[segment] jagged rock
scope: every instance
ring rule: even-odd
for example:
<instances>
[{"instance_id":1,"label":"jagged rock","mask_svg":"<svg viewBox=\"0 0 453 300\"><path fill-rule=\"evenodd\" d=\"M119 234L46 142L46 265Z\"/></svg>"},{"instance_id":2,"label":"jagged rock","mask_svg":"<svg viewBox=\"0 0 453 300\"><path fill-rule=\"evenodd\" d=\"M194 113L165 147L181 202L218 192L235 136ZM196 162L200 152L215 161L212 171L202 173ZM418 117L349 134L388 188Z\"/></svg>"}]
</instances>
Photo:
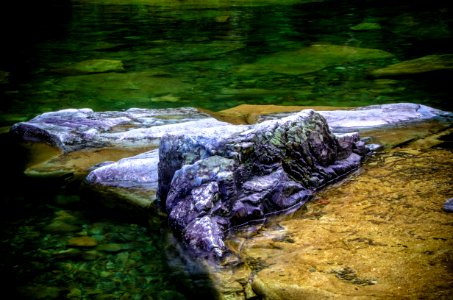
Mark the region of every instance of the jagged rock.
<instances>
[{"instance_id":1,"label":"jagged rock","mask_svg":"<svg viewBox=\"0 0 453 300\"><path fill-rule=\"evenodd\" d=\"M266 215L302 204L310 199L313 192L357 169L366 150L357 133L336 136L331 133L324 118L312 110L306 110L279 120L271 120L256 125L249 129L221 135L214 131L196 135L166 135L162 137L159 152L159 176L158 197L165 206L172 226L192 248L219 258L224 256L226 249L223 239L227 230L233 226L264 218Z\"/></svg>"}]
</instances>

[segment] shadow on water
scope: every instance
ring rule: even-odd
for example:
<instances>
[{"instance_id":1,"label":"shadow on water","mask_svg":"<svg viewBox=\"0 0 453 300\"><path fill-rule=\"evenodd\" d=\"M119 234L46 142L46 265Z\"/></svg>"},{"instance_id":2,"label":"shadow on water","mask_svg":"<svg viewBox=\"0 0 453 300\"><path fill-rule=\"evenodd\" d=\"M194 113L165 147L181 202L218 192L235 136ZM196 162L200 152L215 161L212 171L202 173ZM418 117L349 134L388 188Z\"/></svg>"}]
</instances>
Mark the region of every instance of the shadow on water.
<instances>
[{"instance_id":1,"label":"shadow on water","mask_svg":"<svg viewBox=\"0 0 453 300\"><path fill-rule=\"evenodd\" d=\"M2 290L13 299L216 299L217 295L212 286L207 273L199 263L184 252L183 247L173 236L164 218L133 214L123 210L109 209L102 205L95 195L80 191L80 182L75 182L70 177L56 178L28 178L22 175L27 159L27 151L4 133L0 138L2 146L2 157L6 158L1 175L2 191L0 217L0 267L2 278Z\"/></svg>"}]
</instances>

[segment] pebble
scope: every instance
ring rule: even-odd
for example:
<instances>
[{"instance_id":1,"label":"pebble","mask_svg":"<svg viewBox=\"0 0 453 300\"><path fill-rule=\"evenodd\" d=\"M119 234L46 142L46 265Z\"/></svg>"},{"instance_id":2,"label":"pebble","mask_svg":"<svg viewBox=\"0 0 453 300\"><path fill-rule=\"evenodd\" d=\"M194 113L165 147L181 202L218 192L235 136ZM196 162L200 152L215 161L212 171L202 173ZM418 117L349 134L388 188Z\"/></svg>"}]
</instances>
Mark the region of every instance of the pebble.
<instances>
[{"instance_id":1,"label":"pebble","mask_svg":"<svg viewBox=\"0 0 453 300\"><path fill-rule=\"evenodd\" d=\"M453 212L453 198L450 198L446 200L443 206L444 211L449 212Z\"/></svg>"}]
</instances>

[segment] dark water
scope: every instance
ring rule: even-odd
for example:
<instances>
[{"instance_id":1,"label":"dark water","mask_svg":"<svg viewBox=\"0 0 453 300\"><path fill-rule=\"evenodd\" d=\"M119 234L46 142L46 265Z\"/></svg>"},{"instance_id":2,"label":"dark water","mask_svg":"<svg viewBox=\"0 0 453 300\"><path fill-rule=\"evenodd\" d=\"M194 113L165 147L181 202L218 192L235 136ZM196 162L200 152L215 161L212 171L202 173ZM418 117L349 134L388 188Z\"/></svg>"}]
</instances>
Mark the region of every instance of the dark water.
<instances>
[{"instance_id":1,"label":"dark water","mask_svg":"<svg viewBox=\"0 0 453 300\"><path fill-rule=\"evenodd\" d=\"M166 5L145 5L143 0L120 5L94 3L89 1L45 0L0 3L0 32L2 37L0 63L0 127L7 128L16 122L23 121L43 112L72 107L89 107L95 110L116 110L137 107L151 108L193 106L217 111L246 103L255 104L353 106L395 102L416 102L451 111L451 73L432 73L427 76L376 79L369 75L370 71L394 63L427 55L453 53L453 14L447 2L431 1L420 4L413 1L330 1L308 2L262 1L232 1L230 5L209 5L228 1L205 1L203 6L190 1L167 1ZM156 231L143 220L125 219L90 208L95 199L80 197L77 185L68 185L63 181L27 179L22 176L26 154L4 135L1 139L5 163L2 177L1 270L7 278L4 286L25 298L104 299L180 299L213 296L202 270L182 268L185 264L179 261L177 251L166 241L172 237L164 227ZM290 65L299 57L291 57L297 50L314 44L336 45L384 50L393 56L346 61L333 60L308 72L291 72ZM124 68L89 74L74 71L72 67L79 62L100 59L121 61ZM67 242L82 233L96 238L99 247L117 247L115 251L98 251L91 248L67 248ZM73 215L64 221L78 228L56 231L47 227L66 214ZM287 70L271 62L273 57L289 65ZM358 30L356 25L368 23L369 29ZM320 57L308 56L313 61Z\"/></svg>"},{"instance_id":2,"label":"dark water","mask_svg":"<svg viewBox=\"0 0 453 300\"><path fill-rule=\"evenodd\" d=\"M216 7L207 4L226 1L197 1L207 5L188 5L194 1L168 1L169 5L153 6L140 4L147 1L138 1L129 5L113 5L91 4L87 1L78 2L46 0L2 4L2 55L0 59L0 70L10 74L1 86L1 100L2 121L4 125L28 118L42 112L71 107L90 107L96 110L114 110L135 107L160 107L193 106L216 110L226 109L243 103L293 105L361 106L370 104L407 101L422 103L445 109L449 108L449 86L452 74L414 78L401 78L395 81L378 81L368 76L369 71L396 62L432 54L453 53L452 12L446 3L435 1L420 4L409 1L326 1L288 5L265 5L241 6L238 0L235 5ZM251 64L268 55L302 48L313 44L328 44L384 50L394 55L388 58L332 63L319 70L302 74L242 72L237 70L245 64ZM124 70L111 73L80 76L55 71L76 63L94 59L122 60ZM362 23L377 24L377 28L366 30L353 30L354 26ZM242 1L248 3L261 1Z\"/></svg>"}]
</instances>

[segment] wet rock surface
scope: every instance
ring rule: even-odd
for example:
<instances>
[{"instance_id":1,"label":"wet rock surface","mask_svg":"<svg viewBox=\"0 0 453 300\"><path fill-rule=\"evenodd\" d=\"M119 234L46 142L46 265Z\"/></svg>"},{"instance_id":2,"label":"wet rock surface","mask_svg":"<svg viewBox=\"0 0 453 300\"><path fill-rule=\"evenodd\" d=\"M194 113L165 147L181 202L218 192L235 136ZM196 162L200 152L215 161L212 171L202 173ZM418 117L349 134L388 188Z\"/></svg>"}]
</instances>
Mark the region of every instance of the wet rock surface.
<instances>
[{"instance_id":1,"label":"wet rock surface","mask_svg":"<svg viewBox=\"0 0 453 300\"><path fill-rule=\"evenodd\" d=\"M271 123L262 122L266 118L278 123L285 114L261 117L257 111L261 123L254 126L234 126L223 123L219 126L196 131L199 135L175 135L184 146L172 154L170 169L179 174L174 178L184 184L173 190L172 207L173 228L185 228L181 234L191 248L216 250L223 245L234 255L227 258L225 267L215 266L210 274L222 299L247 299L255 297L265 297L271 299L286 299L342 297L359 297L372 294L387 295L391 297L419 297L437 295L441 298L450 293L451 274L448 270L451 242L448 235L450 221L444 207L451 183L451 151L434 147L448 144L443 131L449 125L439 123L440 119L447 120L452 114L413 104L399 104L386 106L375 106L371 118L380 118L379 122L359 128L360 133L385 146L383 152L366 163L361 173L340 185L316 193L314 199L293 215L271 218L267 210L270 206L263 206L263 215L268 222L250 223L226 238L228 226L243 222L224 222L227 215L219 204L222 195L231 191L231 179L244 179L245 173L235 172L239 161L248 158L257 162L261 174L232 188L241 188L238 198L243 205L231 206L239 212L250 209L252 218L260 215L256 200L275 191L276 186L284 186L286 191L295 192L305 183L295 182L286 172L297 167L290 160L279 163L288 163L293 168L266 167L262 160L295 150L285 146L284 152L274 138L262 135L268 146L254 147L244 137ZM157 168L157 150L134 148L137 155L118 160L108 157L109 149L90 148L95 142L79 145L54 160L54 171L62 166L69 171L74 166L68 156L73 155L84 157L99 156L85 161L81 169L93 171L90 184L97 189L104 187L123 195L140 194L143 201L139 206L146 209L155 198L156 176L140 175L146 168ZM63 260L82 259L95 266L101 253L122 254L130 252L131 245L123 245L116 240L101 240L95 231L88 233L99 244L78 247L77 243L86 242L85 221L81 222L63 213L43 226L46 235L67 235L58 251L53 251L51 256ZM356 142L357 134L331 134L346 154L364 144ZM331 159L328 150L317 152L316 161L327 163ZM355 119L356 125L365 120L367 107L359 109ZM292 202L288 194L282 193L287 201L273 202L274 207L284 207ZM227 141L242 135L243 141L237 147L229 147ZM349 131L356 127L348 125L342 128L338 125L336 132ZM74 288L63 292L77 295L85 291ZM186 183L187 176L202 179ZM38 256L48 257L50 252L39 252ZM342 110L337 113L344 118L348 111ZM52 293L51 285L43 293ZM405 291L398 289L404 281ZM251 216L238 214L244 220ZM119 157L129 156L125 150ZM133 239L143 241L150 237ZM70 236L77 238L69 243ZM419 276L428 272L431 276ZM275 173L265 174L272 169ZM111 270L102 273L107 276Z\"/></svg>"},{"instance_id":2,"label":"wet rock surface","mask_svg":"<svg viewBox=\"0 0 453 300\"><path fill-rule=\"evenodd\" d=\"M316 194L315 198L297 212L268 219L266 223L258 224L253 230L246 228L229 236L225 241L240 259L241 264L212 271L213 280L224 294L224 299L247 299L246 294L249 283L257 296L269 299L342 299L433 298L448 299L452 292L453 275L451 262L453 245L451 234L451 215L442 209L446 195L450 195L453 155L451 149L440 147L443 139L435 139L430 136L402 146L397 146L371 158L362 165L360 174L349 177L339 185L334 185ZM450 129L443 132L443 136L449 133Z\"/></svg>"},{"instance_id":3,"label":"wet rock surface","mask_svg":"<svg viewBox=\"0 0 453 300\"><path fill-rule=\"evenodd\" d=\"M394 128L401 125L436 119L448 119L452 114L417 104L402 103L389 105L377 105L350 110L318 111L307 110L299 113L280 113L257 116L258 125L233 125L215 119L193 108L167 109L158 110L132 109L122 112L94 112L88 109L70 109L41 115L29 121L15 124L10 131L24 140L45 142L62 150L63 154L27 170L28 175L37 175L66 177L77 173L94 190L119 197L108 197L107 206L131 207L146 210L156 201L156 191L162 207L169 215L170 223L191 248L220 257L228 252L223 240L228 230L232 227L264 218L270 214L303 204L310 199L317 190L358 168L362 157L367 151L381 149L373 144L365 145L357 133L347 133L357 130L364 131L379 128ZM113 149L129 149L118 153L119 161L106 161Z\"/></svg>"},{"instance_id":4,"label":"wet rock surface","mask_svg":"<svg viewBox=\"0 0 453 300\"><path fill-rule=\"evenodd\" d=\"M226 231L233 226L264 218L269 214L303 204L310 199L315 191L357 169L363 156L367 153L364 143L360 141L358 134L333 135L323 117L312 110L307 110L279 120L272 120L260 123L248 130L220 136L216 131L206 132L202 135L167 135L162 138L160 147L158 199L164 204L169 216L170 223L193 249L212 254L218 258L222 258L226 250L223 240Z\"/></svg>"}]
</instances>

